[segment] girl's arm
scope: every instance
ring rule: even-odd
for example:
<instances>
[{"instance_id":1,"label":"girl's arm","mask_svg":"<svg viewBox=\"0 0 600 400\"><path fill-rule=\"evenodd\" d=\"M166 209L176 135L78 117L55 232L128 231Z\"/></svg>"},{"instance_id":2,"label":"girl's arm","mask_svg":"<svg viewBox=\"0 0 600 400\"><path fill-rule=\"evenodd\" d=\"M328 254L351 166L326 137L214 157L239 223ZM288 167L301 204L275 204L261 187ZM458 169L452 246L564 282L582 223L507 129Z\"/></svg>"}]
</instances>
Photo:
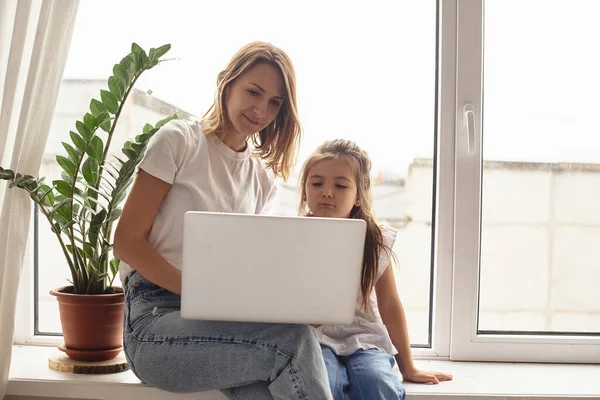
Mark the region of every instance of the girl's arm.
<instances>
[{"instance_id":1,"label":"girl's arm","mask_svg":"<svg viewBox=\"0 0 600 400\"><path fill-rule=\"evenodd\" d=\"M452 376L444 373L436 372L423 371L416 368L413 362L405 314L402 304L398 295L392 267L390 263L383 274L377 282L375 286L379 313L394 345L399 352L395 357L404 380L419 383L439 383L439 381L451 380Z\"/></svg>"},{"instance_id":2,"label":"girl's arm","mask_svg":"<svg viewBox=\"0 0 600 400\"><path fill-rule=\"evenodd\" d=\"M114 237L114 255L125 262L151 282L174 293L181 294L181 271L170 264L151 246L147 239L149 233L162 202L172 185L161 180L140 169L122 212Z\"/></svg>"}]
</instances>

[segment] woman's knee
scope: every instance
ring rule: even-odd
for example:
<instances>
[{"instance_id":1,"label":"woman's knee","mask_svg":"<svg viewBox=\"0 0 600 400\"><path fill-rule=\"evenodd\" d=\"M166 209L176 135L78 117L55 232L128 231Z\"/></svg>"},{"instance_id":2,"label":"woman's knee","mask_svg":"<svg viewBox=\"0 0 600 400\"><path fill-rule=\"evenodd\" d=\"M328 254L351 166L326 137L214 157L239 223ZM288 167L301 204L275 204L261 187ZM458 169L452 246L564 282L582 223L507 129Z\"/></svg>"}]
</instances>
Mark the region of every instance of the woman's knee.
<instances>
[{"instance_id":1,"label":"woman's knee","mask_svg":"<svg viewBox=\"0 0 600 400\"><path fill-rule=\"evenodd\" d=\"M302 351L317 352L321 355L321 349L313 328L308 325L295 324L293 325L284 325L280 326L276 335L278 338L274 341L279 342L278 347L292 353L296 353L298 351Z\"/></svg>"}]
</instances>

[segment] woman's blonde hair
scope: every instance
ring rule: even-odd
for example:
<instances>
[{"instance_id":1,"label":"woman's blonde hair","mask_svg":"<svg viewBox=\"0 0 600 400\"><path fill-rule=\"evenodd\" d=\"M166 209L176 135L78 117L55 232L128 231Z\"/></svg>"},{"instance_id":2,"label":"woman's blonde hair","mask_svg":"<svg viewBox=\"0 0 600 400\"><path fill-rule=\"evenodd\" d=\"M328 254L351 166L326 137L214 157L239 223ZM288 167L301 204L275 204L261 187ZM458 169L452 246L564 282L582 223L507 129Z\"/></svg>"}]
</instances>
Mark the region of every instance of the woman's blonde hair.
<instances>
[{"instance_id":1,"label":"woman's blonde hair","mask_svg":"<svg viewBox=\"0 0 600 400\"><path fill-rule=\"evenodd\" d=\"M226 112L226 107L228 88L234 80L250 68L259 63L264 63L272 65L278 69L282 75L286 92L285 97L277 116L272 123L252 137L253 150L264 162L266 168L272 169L275 174L287 180L293 168L302 132L297 110L296 87L295 72L290 58L280 49L270 43L260 42L252 42L241 48L232 58L224 70L219 73L217 80L217 86L214 103L202 118L208 123L205 132L209 134L218 134L222 139L228 128L228 120Z\"/></svg>"},{"instance_id":2,"label":"woman's blonde hair","mask_svg":"<svg viewBox=\"0 0 600 400\"><path fill-rule=\"evenodd\" d=\"M343 139L335 139L323 143L310 155L304 163L300 174L301 196L299 211L301 215L311 215L307 205L306 186L310 169L319 162L333 160L342 160L348 163L354 171L357 190L358 205L353 206L349 218L360 219L364 220L367 225L363 258L363 263L361 283L362 305L365 309L369 302L369 296L376 282L379 265L379 256L381 251L387 251L391 258L396 259L391 249L384 245L382 231L375 219L371 189L371 161L367 153L352 141Z\"/></svg>"}]
</instances>

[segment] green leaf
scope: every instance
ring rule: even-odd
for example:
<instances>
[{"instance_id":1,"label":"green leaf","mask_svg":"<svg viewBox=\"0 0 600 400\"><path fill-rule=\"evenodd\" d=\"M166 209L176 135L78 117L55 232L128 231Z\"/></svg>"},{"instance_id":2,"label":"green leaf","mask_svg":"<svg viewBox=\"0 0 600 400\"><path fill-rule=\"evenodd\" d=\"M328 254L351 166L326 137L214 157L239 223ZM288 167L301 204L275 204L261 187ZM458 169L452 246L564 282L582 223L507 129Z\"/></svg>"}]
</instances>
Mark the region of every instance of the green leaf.
<instances>
[{"instance_id":1,"label":"green leaf","mask_svg":"<svg viewBox=\"0 0 600 400\"><path fill-rule=\"evenodd\" d=\"M76 128L77 130L86 141L92 136L92 128L80 121L76 121Z\"/></svg>"},{"instance_id":2,"label":"green leaf","mask_svg":"<svg viewBox=\"0 0 600 400\"><path fill-rule=\"evenodd\" d=\"M90 196L93 192L94 196L92 199L95 202L97 202L97 195L99 195L103 197L107 202L111 202L112 200L112 198L101 191L90 185L91 186L87 186L87 188L89 192ZM90 199L88 196L88 200Z\"/></svg>"},{"instance_id":3,"label":"green leaf","mask_svg":"<svg viewBox=\"0 0 600 400\"><path fill-rule=\"evenodd\" d=\"M68 183L61 180L54 180L53 184L58 193L62 195L68 200L71 195L71 191L72 191L71 187ZM57 199L57 201L61 202L62 200L61 199Z\"/></svg>"},{"instance_id":4,"label":"green leaf","mask_svg":"<svg viewBox=\"0 0 600 400\"><path fill-rule=\"evenodd\" d=\"M176 119L178 118L178 114L172 114L174 115L165 118L159 121L155 124L155 128L158 129L165 125L167 123L174 119Z\"/></svg>"},{"instance_id":5,"label":"green leaf","mask_svg":"<svg viewBox=\"0 0 600 400\"><path fill-rule=\"evenodd\" d=\"M15 175L13 171L8 169L3 169L1 166L0 169L0 179L5 180L13 180Z\"/></svg>"},{"instance_id":6,"label":"green leaf","mask_svg":"<svg viewBox=\"0 0 600 400\"><path fill-rule=\"evenodd\" d=\"M139 45L134 42L133 41L131 48L131 52L136 53L144 53L144 51Z\"/></svg>"},{"instance_id":7,"label":"green leaf","mask_svg":"<svg viewBox=\"0 0 600 400\"><path fill-rule=\"evenodd\" d=\"M152 136L153 135L149 133L145 133L135 137L136 142L140 143L144 143L148 141Z\"/></svg>"},{"instance_id":8,"label":"green leaf","mask_svg":"<svg viewBox=\"0 0 600 400\"><path fill-rule=\"evenodd\" d=\"M71 199L68 198L64 199L53 207L50 211L49 214L51 216L55 213L61 208L68 204L71 201L69 200ZM64 207L67 208L69 207Z\"/></svg>"},{"instance_id":9,"label":"green leaf","mask_svg":"<svg viewBox=\"0 0 600 400\"><path fill-rule=\"evenodd\" d=\"M120 264L120 260L117 258L113 258L110 262L110 269L113 276L117 274L119 269Z\"/></svg>"},{"instance_id":10,"label":"green leaf","mask_svg":"<svg viewBox=\"0 0 600 400\"><path fill-rule=\"evenodd\" d=\"M62 142L63 147L64 147L68 154L70 159L74 164L78 163L82 153L74 148L69 144L65 142Z\"/></svg>"},{"instance_id":11,"label":"green leaf","mask_svg":"<svg viewBox=\"0 0 600 400\"><path fill-rule=\"evenodd\" d=\"M98 234L105 219L107 214L105 210L103 209L92 217L92 218L88 232L88 236L91 245L95 247L98 241Z\"/></svg>"},{"instance_id":12,"label":"green leaf","mask_svg":"<svg viewBox=\"0 0 600 400\"><path fill-rule=\"evenodd\" d=\"M115 205L119 205L124 200L127 195L127 191L125 190L123 190L113 195L113 204ZM124 187L126 188L128 185Z\"/></svg>"},{"instance_id":13,"label":"green leaf","mask_svg":"<svg viewBox=\"0 0 600 400\"><path fill-rule=\"evenodd\" d=\"M43 185L41 189L42 189L43 193L39 198L39 200L44 202L45 205L53 205L55 201L53 192L53 188L47 185Z\"/></svg>"},{"instance_id":14,"label":"green leaf","mask_svg":"<svg viewBox=\"0 0 600 400\"><path fill-rule=\"evenodd\" d=\"M82 140L84 139L76 133L72 131L70 131L70 136L72 141L75 145L77 149L83 153L86 147L86 141Z\"/></svg>"},{"instance_id":15,"label":"green leaf","mask_svg":"<svg viewBox=\"0 0 600 400\"><path fill-rule=\"evenodd\" d=\"M132 150L131 149L123 148L122 151L129 159L136 159L138 156L138 154Z\"/></svg>"},{"instance_id":16,"label":"green leaf","mask_svg":"<svg viewBox=\"0 0 600 400\"><path fill-rule=\"evenodd\" d=\"M126 162L120 158L114 155L113 156L113 157L121 166L125 164Z\"/></svg>"},{"instance_id":17,"label":"green leaf","mask_svg":"<svg viewBox=\"0 0 600 400\"><path fill-rule=\"evenodd\" d=\"M103 103L95 99L92 99L90 103L90 110L94 116L98 116L102 111L106 111L106 108Z\"/></svg>"},{"instance_id":18,"label":"green leaf","mask_svg":"<svg viewBox=\"0 0 600 400\"><path fill-rule=\"evenodd\" d=\"M96 185L98 176L99 164L97 160L89 156L82 166L82 172L85 180L89 185L94 186Z\"/></svg>"},{"instance_id":19,"label":"green leaf","mask_svg":"<svg viewBox=\"0 0 600 400\"><path fill-rule=\"evenodd\" d=\"M104 172L108 173L115 181L118 179L118 172L114 172L112 171L117 169L111 164L105 164Z\"/></svg>"},{"instance_id":20,"label":"green leaf","mask_svg":"<svg viewBox=\"0 0 600 400\"><path fill-rule=\"evenodd\" d=\"M102 102L106 107L106 108L111 114L115 114L118 110L118 101L116 97L110 92L105 90L101 90L101 94Z\"/></svg>"},{"instance_id":21,"label":"green leaf","mask_svg":"<svg viewBox=\"0 0 600 400\"><path fill-rule=\"evenodd\" d=\"M119 64L115 64L113 68L113 73L115 77L116 77L124 83L126 89L131 81L131 77L129 77L126 68Z\"/></svg>"},{"instance_id":22,"label":"green leaf","mask_svg":"<svg viewBox=\"0 0 600 400\"><path fill-rule=\"evenodd\" d=\"M95 122L97 126L101 124L111 120L111 116L108 111L109 110L101 110L95 117Z\"/></svg>"},{"instance_id":23,"label":"green leaf","mask_svg":"<svg viewBox=\"0 0 600 400\"><path fill-rule=\"evenodd\" d=\"M150 61L148 56L145 51L144 51L140 53L136 53L136 55L138 59L137 65L140 67L145 68L149 67L151 68L153 66Z\"/></svg>"},{"instance_id":24,"label":"green leaf","mask_svg":"<svg viewBox=\"0 0 600 400\"><path fill-rule=\"evenodd\" d=\"M82 206L77 202L73 202L72 206L73 208L72 212L73 218L74 220L78 220L80 217L80 212L82 208Z\"/></svg>"},{"instance_id":25,"label":"green leaf","mask_svg":"<svg viewBox=\"0 0 600 400\"><path fill-rule=\"evenodd\" d=\"M112 222L117 221L120 216L122 212L123 211L119 208L112 210L111 215L109 221Z\"/></svg>"},{"instance_id":26,"label":"green leaf","mask_svg":"<svg viewBox=\"0 0 600 400\"><path fill-rule=\"evenodd\" d=\"M81 248L77 247L77 250L80 258L83 259L84 259L86 255L85 254L83 250Z\"/></svg>"},{"instance_id":27,"label":"green leaf","mask_svg":"<svg viewBox=\"0 0 600 400\"><path fill-rule=\"evenodd\" d=\"M20 181L19 183L19 187L24 188L30 191L34 190L37 185L36 180L33 176L29 175L24 175Z\"/></svg>"},{"instance_id":28,"label":"green leaf","mask_svg":"<svg viewBox=\"0 0 600 400\"><path fill-rule=\"evenodd\" d=\"M133 150L139 153L144 150L145 146L145 144L132 143L131 145Z\"/></svg>"},{"instance_id":29,"label":"green leaf","mask_svg":"<svg viewBox=\"0 0 600 400\"><path fill-rule=\"evenodd\" d=\"M43 177L40 178L36 180L36 185L34 189L32 191L33 194L38 195L40 191L43 191L43 189L45 178Z\"/></svg>"},{"instance_id":30,"label":"green leaf","mask_svg":"<svg viewBox=\"0 0 600 400\"><path fill-rule=\"evenodd\" d=\"M103 179L102 184L109 187L109 189L107 189L104 187L102 187L102 190L104 190L106 194L107 193L111 193L115 190L115 186L110 182L106 179Z\"/></svg>"},{"instance_id":31,"label":"green leaf","mask_svg":"<svg viewBox=\"0 0 600 400\"><path fill-rule=\"evenodd\" d=\"M111 125L111 121L112 123L111 117L107 110L102 110L96 117L96 124L102 129L106 132L109 132Z\"/></svg>"},{"instance_id":32,"label":"green leaf","mask_svg":"<svg viewBox=\"0 0 600 400\"><path fill-rule=\"evenodd\" d=\"M16 173L12 181L12 182L9 183L8 187L11 188L18 186L22 180L23 179L21 174L17 173Z\"/></svg>"},{"instance_id":33,"label":"green leaf","mask_svg":"<svg viewBox=\"0 0 600 400\"><path fill-rule=\"evenodd\" d=\"M109 132L111 128L111 121L110 119L108 120L102 124L100 126L101 129L106 132Z\"/></svg>"},{"instance_id":34,"label":"green leaf","mask_svg":"<svg viewBox=\"0 0 600 400\"><path fill-rule=\"evenodd\" d=\"M95 250L93 246L88 243L84 243L83 246L83 251L87 257L91 259L95 258Z\"/></svg>"},{"instance_id":35,"label":"green leaf","mask_svg":"<svg viewBox=\"0 0 600 400\"><path fill-rule=\"evenodd\" d=\"M72 221L69 221L65 224L61 224L59 223L61 230L62 231L66 231L70 229L76 222L75 220L70 220Z\"/></svg>"},{"instance_id":36,"label":"green leaf","mask_svg":"<svg viewBox=\"0 0 600 400\"><path fill-rule=\"evenodd\" d=\"M150 65L152 66L156 65L158 61L158 57L156 55L156 50L155 48L151 48L149 51L148 56Z\"/></svg>"},{"instance_id":37,"label":"green leaf","mask_svg":"<svg viewBox=\"0 0 600 400\"><path fill-rule=\"evenodd\" d=\"M125 83L121 79L114 76L110 76L108 80L108 86L110 91L115 97L115 98L119 100L122 99L125 91Z\"/></svg>"},{"instance_id":38,"label":"green leaf","mask_svg":"<svg viewBox=\"0 0 600 400\"><path fill-rule=\"evenodd\" d=\"M106 206L103 204L98 200L91 197L88 197L87 200L89 204L99 208L104 211L107 212Z\"/></svg>"},{"instance_id":39,"label":"green leaf","mask_svg":"<svg viewBox=\"0 0 600 400\"><path fill-rule=\"evenodd\" d=\"M152 124L146 123L143 128L143 134L147 134L149 132L153 129L155 128L151 125Z\"/></svg>"},{"instance_id":40,"label":"green leaf","mask_svg":"<svg viewBox=\"0 0 600 400\"><path fill-rule=\"evenodd\" d=\"M161 46L156 49L156 58L159 59L171 49L171 44L166 44L162 46Z\"/></svg>"},{"instance_id":41,"label":"green leaf","mask_svg":"<svg viewBox=\"0 0 600 400\"><path fill-rule=\"evenodd\" d=\"M74 178L65 171L62 171L61 174L61 179L65 182L70 185L72 185L74 181Z\"/></svg>"},{"instance_id":42,"label":"green leaf","mask_svg":"<svg viewBox=\"0 0 600 400\"><path fill-rule=\"evenodd\" d=\"M65 207L64 207L59 210L55 214L50 216L53 220L60 224L65 225L68 223L68 217L61 215L62 213L60 211L64 210L65 212L64 214L68 214L68 209Z\"/></svg>"},{"instance_id":43,"label":"green leaf","mask_svg":"<svg viewBox=\"0 0 600 400\"><path fill-rule=\"evenodd\" d=\"M92 129L94 129L96 126L96 120L95 116L89 113L87 113L84 115L84 119L83 119L85 124Z\"/></svg>"},{"instance_id":44,"label":"green leaf","mask_svg":"<svg viewBox=\"0 0 600 400\"><path fill-rule=\"evenodd\" d=\"M57 157L56 155L56 160L61 167L72 177L75 175L76 167L74 163L67 158L63 156L58 155Z\"/></svg>"},{"instance_id":45,"label":"green leaf","mask_svg":"<svg viewBox=\"0 0 600 400\"><path fill-rule=\"evenodd\" d=\"M98 136L94 136L89 143L88 148L87 146L86 152L89 156L95 159L100 163L102 160L103 155L104 147L103 141Z\"/></svg>"},{"instance_id":46,"label":"green leaf","mask_svg":"<svg viewBox=\"0 0 600 400\"><path fill-rule=\"evenodd\" d=\"M139 61L136 53L130 53L121 60L120 64L125 70L129 79L128 82L131 82L134 76L138 74L140 69L139 65Z\"/></svg>"}]
</instances>

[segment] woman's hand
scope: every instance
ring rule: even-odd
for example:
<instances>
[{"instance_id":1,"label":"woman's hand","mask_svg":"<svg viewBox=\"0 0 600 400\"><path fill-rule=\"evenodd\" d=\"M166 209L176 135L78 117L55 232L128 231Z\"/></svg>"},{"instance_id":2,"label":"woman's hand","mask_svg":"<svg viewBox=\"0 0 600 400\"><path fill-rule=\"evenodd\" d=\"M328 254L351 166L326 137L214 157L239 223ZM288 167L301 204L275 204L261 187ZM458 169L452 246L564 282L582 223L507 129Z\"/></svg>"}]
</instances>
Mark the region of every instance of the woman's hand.
<instances>
[{"instance_id":1,"label":"woman's hand","mask_svg":"<svg viewBox=\"0 0 600 400\"><path fill-rule=\"evenodd\" d=\"M416 383L437 384L441 381L446 381L454 379L451 375L445 373L430 371L426 371L420 370L415 368L415 369L406 372L402 372L403 380Z\"/></svg>"}]
</instances>

